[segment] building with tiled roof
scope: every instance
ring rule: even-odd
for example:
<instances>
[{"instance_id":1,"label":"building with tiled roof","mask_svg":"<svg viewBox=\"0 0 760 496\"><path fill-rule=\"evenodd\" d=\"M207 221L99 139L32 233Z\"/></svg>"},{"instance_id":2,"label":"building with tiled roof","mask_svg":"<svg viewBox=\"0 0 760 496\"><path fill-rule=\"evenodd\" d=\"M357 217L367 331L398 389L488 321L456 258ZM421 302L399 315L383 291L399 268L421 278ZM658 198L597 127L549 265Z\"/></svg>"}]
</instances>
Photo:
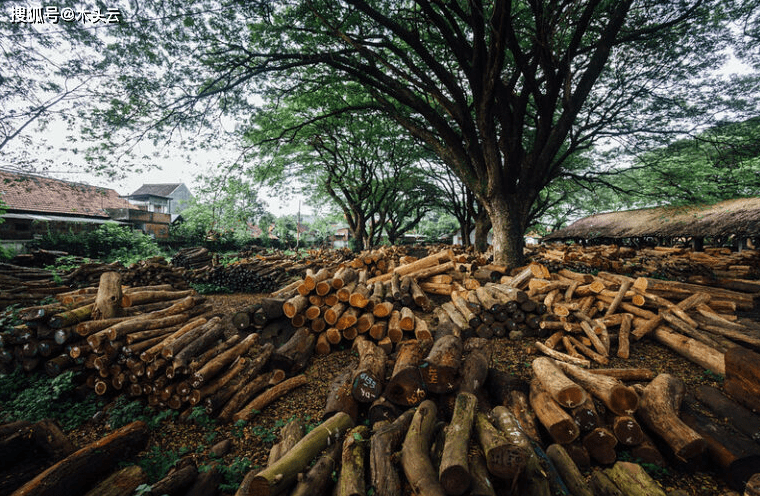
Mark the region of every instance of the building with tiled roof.
<instances>
[{"instance_id":1,"label":"building with tiled roof","mask_svg":"<svg viewBox=\"0 0 760 496\"><path fill-rule=\"evenodd\" d=\"M134 204L146 207L148 211L155 212L167 213L175 216L187 207L193 195L184 183L167 183L165 184L144 184L128 196L127 199Z\"/></svg>"},{"instance_id":2,"label":"building with tiled roof","mask_svg":"<svg viewBox=\"0 0 760 496\"><path fill-rule=\"evenodd\" d=\"M169 214L155 214L137 208L119 195L115 190L80 183L65 181L37 175L0 171L0 199L5 212L2 216L3 221L0 225L0 238L3 242L22 243L51 230L78 232L106 222L118 222L128 224L158 238L168 238Z\"/></svg>"}]
</instances>

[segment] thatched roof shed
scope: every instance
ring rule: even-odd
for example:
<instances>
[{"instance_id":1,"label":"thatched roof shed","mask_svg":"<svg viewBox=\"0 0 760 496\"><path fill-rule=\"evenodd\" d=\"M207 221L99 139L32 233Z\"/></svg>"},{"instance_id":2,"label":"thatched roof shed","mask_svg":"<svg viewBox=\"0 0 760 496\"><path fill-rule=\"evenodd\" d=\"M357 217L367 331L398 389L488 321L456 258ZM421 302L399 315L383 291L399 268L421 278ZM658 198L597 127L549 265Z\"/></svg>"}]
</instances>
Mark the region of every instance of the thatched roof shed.
<instances>
[{"instance_id":1,"label":"thatched roof shed","mask_svg":"<svg viewBox=\"0 0 760 496\"><path fill-rule=\"evenodd\" d=\"M554 232L546 236L544 240L582 239L589 240L602 238L609 239L636 238L650 237L657 238L692 237L721 237L734 236L750 238L760 236L760 197L752 197L725 201L711 205L669 206L598 214L578 220L566 228Z\"/></svg>"}]
</instances>

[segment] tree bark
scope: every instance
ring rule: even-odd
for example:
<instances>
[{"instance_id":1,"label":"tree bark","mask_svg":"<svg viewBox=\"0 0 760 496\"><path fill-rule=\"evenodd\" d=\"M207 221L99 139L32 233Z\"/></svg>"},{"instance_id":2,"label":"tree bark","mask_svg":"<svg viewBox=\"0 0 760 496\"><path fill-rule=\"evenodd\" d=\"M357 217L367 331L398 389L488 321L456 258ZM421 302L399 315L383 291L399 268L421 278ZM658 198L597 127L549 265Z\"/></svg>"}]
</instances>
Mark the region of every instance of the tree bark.
<instances>
[{"instance_id":1,"label":"tree bark","mask_svg":"<svg viewBox=\"0 0 760 496\"><path fill-rule=\"evenodd\" d=\"M492 239L494 263L504 265L509 268L515 268L524 265L524 224L527 219L520 213L520 199L516 198L512 202L504 192L499 191L483 202L491 221L493 234Z\"/></svg>"},{"instance_id":2,"label":"tree bark","mask_svg":"<svg viewBox=\"0 0 760 496\"><path fill-rule=\"evenodd\" d=\"M261 411L267 406L292 390L305 384L308 381L304 375L298 375L282 382L274 386L258 396L232 417L234 421L243 420L247 420L257 412Z\"/></svg>"},{"instance_id":3,"label":"tree bark","mask_svg":"<svg viewBox=\"0 0 760 496\"><path fill-rule=\"evenodd\" d=\"M301 420L296 418L289 422L280 429L280 441L272 446L269 453L268 466L272 465L286 454L291 448L297 444L304 435L304 426Z\"/></svg>"},{"instance_id":4,"label":"tree bark","mask_svg":"<svg viewBox=\"0 0 760 496\"><path fill-rule=\"evenodd\" d=\"M611 468L604 471L607 476L621 489L623 493L629 496L667 496L664 491L644 470L640 465L633 463L619 461Z\"/></svg>"},{"instance_id":5,"label":"tree bark","mask_svg":"<svg viewBox=\"0 0 760 496\"><path fill-rule=\"evenodd\" d=\"M332 474L340 465L340 461L342 450L341 443L336 443L328 449L309 470L305 475L301 474L298 475L298 482L290 496L311 496L327 494L332 483Z\"/></svg>"},{"instance_id":6,"label":"tree bark","mask_svg":"<svg viewBox=\"0 0 760 496\"><path fill-rule=\"evenodd\" d=\"M305 369L313 353L317 337L306 328L299 328L290 339L273 353L271 359L271 368L283 370L289 376L296 374Z\"/></svg>"},{"instance_id":7,"label":"tree bark","mask_svg":"<svg viewBox=\"0 0 760 496\"><path fill-rule=\"evenodd\" d=\"M350 416L355 424L358 418L359 405L352 393L352 385L353 369L347 368L335 376L331 382L328 392L326 403L320 420L324 421L339 412L343 412Z\"/></svg>"},{"instance_id":8,"label":"tree bark","mask_svg":"<svg viewBox=\"0 0 760 496\"><path fill-rule=\"evenodd\" d=\"M151 486L150 494L154 496L160 496L166 494L174 496L185 494L186 490L190 488L198 476L198 471L194 463L190 463L176 470L172 470L163 478Z\"/></svg>"},{"instance_id":9,"label":"tree bark","mask_svg":"<svg viewBox=\"0 0 760 496\"><path fill-rule=\"evenodd\" d=\"M760 354L741 347L735 347L727 351L725 355L725 377L724 388L727 394L754 412L760 414Z\"/></svg>"},{"instance_id":10,"label":"tree bark","mask_svg":"<svg viewBox=\"0 0 760 496\"><path fill-rule=\"evenodd\" d=\"M760 443L760 416L756 415L732 400L725 396L717 389L710 386L703 385L696 388L696 396L699 401L704 404L720 418L726 418L732 426L755 441Z\"/></svg>"}]
</instances>

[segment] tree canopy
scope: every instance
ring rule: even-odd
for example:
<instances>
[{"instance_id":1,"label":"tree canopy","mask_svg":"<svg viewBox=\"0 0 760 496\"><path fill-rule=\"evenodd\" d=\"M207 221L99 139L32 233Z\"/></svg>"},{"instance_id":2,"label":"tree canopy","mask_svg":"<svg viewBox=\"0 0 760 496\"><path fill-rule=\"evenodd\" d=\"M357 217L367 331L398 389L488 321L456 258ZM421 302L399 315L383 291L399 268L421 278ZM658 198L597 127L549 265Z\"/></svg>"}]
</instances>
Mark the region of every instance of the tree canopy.
<instances>
[{"instance_id":1,"label":"tree canopy","mask_svg":"<svg viewBox=\"0 0 760 496\"><path fill-rule=\"evenodd\" d=\"M113 147L141 139L156 140L179 136L188 149L216 146L251 129L251 115L298 95L352 94L341 108L312 99L312 122L351 111L375 111L394 121L429 150L461 180L487 212L493 226L495 261L516 265L522 260L522 237L545 187L565 174L572 157L610 139L641 145L644 140L675 136L693 129L698 118L724 110L736 113L740 107L715 96L720 88L714 70L721 65L731 41L740 37L744 45L736 54L756 64L757 11L738 1L692 0L555 1L551 0L460 0L449 2L347 0L341 3L318 0L232 2L223 6L210 0L170 1L122 5L125 23L110 34L103 58L115 71L97 93L103 104L87 117L85 128L98 142L100 154L93 152L92 159L105 160L120 156ZM744 111L755 110L757 102L745 97ZM592 166L579 177L590 178L598 171Z\"/></svg>"}]
</instances>

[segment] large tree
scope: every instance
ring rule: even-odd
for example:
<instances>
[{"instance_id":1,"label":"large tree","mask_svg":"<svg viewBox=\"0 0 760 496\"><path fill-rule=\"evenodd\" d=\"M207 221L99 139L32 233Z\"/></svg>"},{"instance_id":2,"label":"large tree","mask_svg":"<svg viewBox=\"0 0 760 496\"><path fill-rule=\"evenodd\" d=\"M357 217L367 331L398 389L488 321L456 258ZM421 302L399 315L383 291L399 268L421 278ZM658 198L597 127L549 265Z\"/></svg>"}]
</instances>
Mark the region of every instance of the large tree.
<instances>
[{"instance_id":1,"label":"large tree","mask_svg":"<svg viewBox=\"0 0 760 496\"><path fill-rule=\"evenodd\" d=\"M686 118L694 119L705 96L703 73L720 65L728 10L732 4L716 0L585 0L439 1L298 0L236 3L219 10L204 2L163 2L156 12L141 11L137 16L174 16L184 20L169 27L131 23L138 37L123 38L114 46L131 55L140 70L134 92L115 101L121 128L159 109L161 113L149 132L172 131L190 121L208 121L211 106L226 111L250 109L250 96L257 92L272 100L329 86L335 92L345 91L347 81L357 83L379 109L424 143L463 180L489 214L493 226L494 260L516 266L522 261L523 236L533 204L544 187L561 174L567 158L605 138L634 134L638 137L679 131ZM144 98L154 79L148 72L163 80L160 99Z\"/></svg>"}]
</instances>

